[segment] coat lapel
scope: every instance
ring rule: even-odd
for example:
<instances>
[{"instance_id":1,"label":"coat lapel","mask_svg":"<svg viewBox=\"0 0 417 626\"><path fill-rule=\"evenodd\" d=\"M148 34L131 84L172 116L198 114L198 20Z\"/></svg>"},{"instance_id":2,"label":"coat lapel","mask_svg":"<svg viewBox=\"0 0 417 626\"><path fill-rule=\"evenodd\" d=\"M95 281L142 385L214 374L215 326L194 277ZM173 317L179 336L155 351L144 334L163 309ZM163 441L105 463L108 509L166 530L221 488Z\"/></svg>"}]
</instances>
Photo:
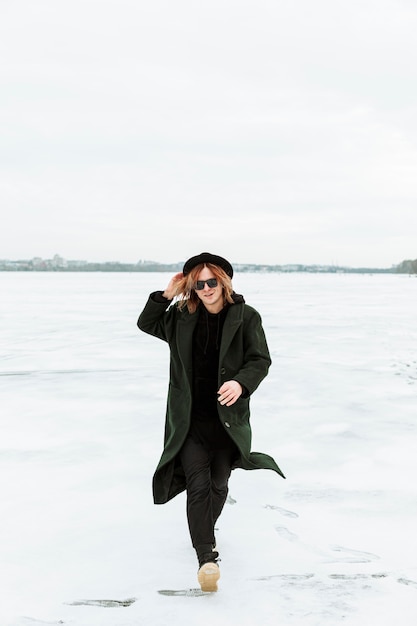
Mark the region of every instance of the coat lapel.
<instances>
[{"instance_id":1,"label":"coat lapel","mask_svg":"<svg viewBox=\"0 0 417 626\"><path fill-rule=\"evenodd\" d=\"M177 347L179 356L183 366L186 371L191 385L192 371L192 343L193 333L197 323L198 313L193 314L185 313L178 323ZM219 362L221 363L230 346L235 335L242 323L244 306L239 304L234 304L230 306L224 325L220 349L220 357Z\"/></svg>"},{"instance_id":2,"label":"coat lapel","mask_svg":"<svg viewBox=\"0 0 417 626\"><path fill-rule=\"evenodd\" d=\"M243 305L237 304L230 305L230 307L225 320L223 330L220 351L219 363L221 364L237 331L242 324L243 314Z\"/></svg>"},{"instance_id":3,"label":"coat lapel","mask_svg":"<svg viewBox=\"0 0 417 626\"><path fill-rule=\"evenodd\" d=\"M188 379L191 387L192 379L192 342L193 334L197 321L198 317L197 313L191 315L186 312L178 323L177 346L179 357L184 368L187 373Z\"/></svg>"}]
</instances>

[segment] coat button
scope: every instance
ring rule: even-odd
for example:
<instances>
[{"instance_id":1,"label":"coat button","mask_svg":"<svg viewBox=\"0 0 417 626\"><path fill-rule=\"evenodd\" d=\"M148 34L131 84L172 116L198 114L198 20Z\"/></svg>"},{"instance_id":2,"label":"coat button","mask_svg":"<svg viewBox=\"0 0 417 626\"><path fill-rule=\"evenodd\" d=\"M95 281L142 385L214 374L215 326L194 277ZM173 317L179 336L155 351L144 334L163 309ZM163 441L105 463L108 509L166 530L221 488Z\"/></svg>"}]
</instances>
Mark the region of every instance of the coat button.
<instances>
[{"instance_id":1,"label":"coat button","mask_svg":"<svg viewBox=\"0 0 417 626\"><path fill-rule=\"evenodd\" d=\"M230 424L227 422L224 423L227 428L230 428Z\"/></svg>"},{"instance_id":2,"label":"coat button","mask_svg":"<svg viewBox=\"0 0 417 626\"><path fill-rule=\"evenodd\" d=\"M221 374L225 374L226 373L226 369L224 367L222 368L221 368L220 372Z\"/></svg>"}]
</instances>

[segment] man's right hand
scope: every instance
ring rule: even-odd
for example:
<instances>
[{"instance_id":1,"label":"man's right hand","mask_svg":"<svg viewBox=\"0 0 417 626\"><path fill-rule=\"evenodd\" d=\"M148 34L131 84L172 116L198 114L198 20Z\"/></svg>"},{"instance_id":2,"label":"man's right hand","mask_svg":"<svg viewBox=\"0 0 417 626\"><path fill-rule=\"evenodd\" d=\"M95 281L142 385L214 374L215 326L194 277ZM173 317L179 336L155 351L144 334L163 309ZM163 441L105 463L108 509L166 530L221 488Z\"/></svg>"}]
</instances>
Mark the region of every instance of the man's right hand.
<instances>
[{"instance_id":1,"label":"man's right hand","mask_svg":"<svg viewBox=\"0 0 417 626\"><path fill-rule=\"evenodd\" d=\"M172 277L162 295L166 298L170 300L172 300L176 294L178 283L182 280L184 276L182 272L176 274Z\"/></svg>"}]
</instances>

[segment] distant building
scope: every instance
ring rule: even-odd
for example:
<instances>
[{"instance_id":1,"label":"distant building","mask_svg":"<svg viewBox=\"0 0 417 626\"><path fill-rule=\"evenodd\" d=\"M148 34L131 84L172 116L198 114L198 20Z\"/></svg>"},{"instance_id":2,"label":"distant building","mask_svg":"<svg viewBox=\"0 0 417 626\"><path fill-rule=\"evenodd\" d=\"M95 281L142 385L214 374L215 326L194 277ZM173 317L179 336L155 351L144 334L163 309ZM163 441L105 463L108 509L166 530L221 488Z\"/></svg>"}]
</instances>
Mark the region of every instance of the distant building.
<instances>
[{"instance_id":1,"label":"distant building","mask_svg":"<svg viewBox=\"0 0 417 626\"><path fill-rule=\"evenodd\" d=\"M79 268L87 265L87 261L83 260L70 260L66 261L66 267L69 268Z\"/></svg>"},{"instance_id":2,"label":"distant building","mask_svg":"<svg viewBox=\"0 0 417 626\"><path fill-rule=\"evenodd\" d=\"M56 253L51 261L51 266L56 269L59 269L67 267L67 262L64 258L57 254Z\"/></svg>"}]
</instances>

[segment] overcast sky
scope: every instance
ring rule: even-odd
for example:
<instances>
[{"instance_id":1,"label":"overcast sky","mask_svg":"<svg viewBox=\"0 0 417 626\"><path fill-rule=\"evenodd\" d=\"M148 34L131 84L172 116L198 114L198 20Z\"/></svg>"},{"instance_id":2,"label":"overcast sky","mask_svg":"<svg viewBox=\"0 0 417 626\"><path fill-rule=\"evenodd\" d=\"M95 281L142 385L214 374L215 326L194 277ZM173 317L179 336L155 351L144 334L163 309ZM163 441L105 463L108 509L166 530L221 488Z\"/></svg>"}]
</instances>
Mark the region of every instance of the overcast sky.
<instances>
[{"instance_id":1,"label":"overcast sky","mask_svg":"<svg viewBox=\"0 0 417 626\"><path fill-rule=\"evenodd\" d=\"M177 262L205 250L226 256L233 262L274 263L317 263L388 267L407 258L417 259L417 2L409 0L118 0L1 0L0 8L0 203L3 220L0 232L0 258L52 257L56 252L68 259Z\"/></svg>"}]
</instances>

